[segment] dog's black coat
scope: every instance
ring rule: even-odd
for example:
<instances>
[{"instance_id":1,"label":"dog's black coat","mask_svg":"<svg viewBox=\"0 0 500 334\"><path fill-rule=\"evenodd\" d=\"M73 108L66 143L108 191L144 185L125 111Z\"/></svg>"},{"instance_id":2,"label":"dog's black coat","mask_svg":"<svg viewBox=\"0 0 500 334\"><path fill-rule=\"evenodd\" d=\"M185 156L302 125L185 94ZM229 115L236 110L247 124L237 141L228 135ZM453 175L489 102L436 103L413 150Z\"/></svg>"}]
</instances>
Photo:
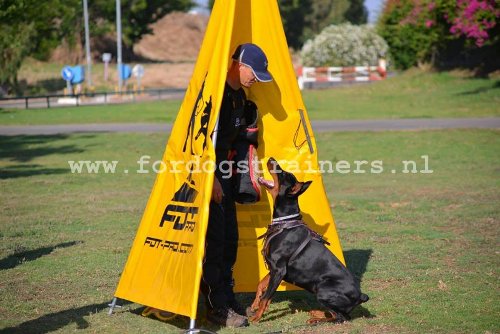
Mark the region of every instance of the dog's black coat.
<instances>
[{"instance_id":1,"label":"dog's black coat","mask_svg":"<svg viewBox=\"0 0 500 334\"><path fill-rule=\"evenodd\" d=\"M270 270L270 277L269 284L261 299L269 300L282 280L300 287L316 295L318 301L329 310L337 313L339 322L345 320L354 307L368 300L368 296L361 292L359 282L352 274L324 244L321 240L312 238L298 254L294 254L298 248L310 235L307 227L303 225L289 229L285 229L270 240L265 256ZM298 198L309 186L311 181L302 183L297 181L294 175L281 169L275 160L271 158L268 163L268 168L273 164L275 171L273 179L279 183L279 188L274 201L273 219L289 216L300 213Z\"/></svg>"}]
</instances>

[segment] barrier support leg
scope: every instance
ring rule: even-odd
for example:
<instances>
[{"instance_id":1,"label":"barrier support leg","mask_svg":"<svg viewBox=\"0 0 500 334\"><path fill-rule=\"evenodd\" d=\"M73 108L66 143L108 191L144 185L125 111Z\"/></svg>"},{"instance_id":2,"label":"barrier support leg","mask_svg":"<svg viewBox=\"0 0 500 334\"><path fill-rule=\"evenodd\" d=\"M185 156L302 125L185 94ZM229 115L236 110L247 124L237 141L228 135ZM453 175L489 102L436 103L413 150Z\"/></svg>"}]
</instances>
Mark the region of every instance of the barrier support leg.
<instances>
[{"instance_id":1,"label":"barrier support leg","mask_svg":"<svg viewBox=\"0 0 500 334\"><path fill-rule=\"evenodd\" d=\"M112 315L114 308L117 307L119 308L123 306L117 305L116 306L117 300L117 299L115 296L110 304L107 305L110 307L110 308L108 312L108 315Z\"/></svg>"},{"instance_id":2,"label":"barrier support leg","mask_svg":"<svg viewBox=\"0 0 500 334\"><path fill-rule=\"evenodd\" d=\"M200 331L195 331L195 319L191 318L190 319L189 330L186 332L190 334L198 333Z\"/></svg>"}]
</instances>

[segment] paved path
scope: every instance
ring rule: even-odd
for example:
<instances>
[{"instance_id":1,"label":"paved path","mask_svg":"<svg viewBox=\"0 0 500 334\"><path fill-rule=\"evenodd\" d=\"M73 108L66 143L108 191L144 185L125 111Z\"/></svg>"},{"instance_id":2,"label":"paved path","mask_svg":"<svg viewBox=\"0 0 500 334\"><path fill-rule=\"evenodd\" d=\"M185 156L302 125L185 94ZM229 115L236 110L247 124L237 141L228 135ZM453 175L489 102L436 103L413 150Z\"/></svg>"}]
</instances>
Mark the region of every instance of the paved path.
<instances>
[{"instance_id":1,"label":"paved path","mask_svg":"<svg viewBox=\"0 0 500 334\"><path fill-rule=\"evenodd\" d=\"M315 132L335 132L358 131L390 131L413 130L438 129L475 128L494 129L500 129L500 117L494 117L492 118L426 119L402 119L380 120L354 120L322 121L312 121L312 127ZM0 126L0 135L6 136L23 135L47 135L94 132L170 132L172 124L146 123L108 123L106 124L78 124L56 125L14 126Z\"/></svg>"}]
</instances>

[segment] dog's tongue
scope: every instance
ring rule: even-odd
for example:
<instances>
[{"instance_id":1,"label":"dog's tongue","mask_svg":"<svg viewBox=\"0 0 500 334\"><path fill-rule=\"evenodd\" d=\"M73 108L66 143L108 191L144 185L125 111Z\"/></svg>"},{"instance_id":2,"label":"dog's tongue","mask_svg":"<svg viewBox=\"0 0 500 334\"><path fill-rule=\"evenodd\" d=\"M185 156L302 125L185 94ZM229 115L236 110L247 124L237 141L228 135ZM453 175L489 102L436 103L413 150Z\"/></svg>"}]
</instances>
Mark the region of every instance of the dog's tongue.
<instances>
[{"instance_id":1,"label":"dog's tongue","mask_svg":"<svg viewBox=\"0 0 500 334\"><path fill-rule=\"evenodd\" d=\"M259 184L263 185L264 186L269 189L272 189L274 186L274 182L269 180L264 179L263 177L259 177L258 180Z\"/></svg>"}]
</instances>

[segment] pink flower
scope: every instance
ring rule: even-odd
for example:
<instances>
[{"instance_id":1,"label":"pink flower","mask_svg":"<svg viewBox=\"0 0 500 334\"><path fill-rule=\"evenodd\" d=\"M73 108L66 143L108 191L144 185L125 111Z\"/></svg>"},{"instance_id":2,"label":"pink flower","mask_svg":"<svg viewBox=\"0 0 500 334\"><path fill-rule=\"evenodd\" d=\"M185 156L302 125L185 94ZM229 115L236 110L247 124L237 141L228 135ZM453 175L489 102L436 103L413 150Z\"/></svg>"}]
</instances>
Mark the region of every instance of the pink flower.
<instances>
[{"instance_id":1,"label":"pink flower","mask_svg":"<svg viewBox=\"0 0 500 334\"><path fill-rule=\"evenodd\" d=\"M428 29L429 28L433 26L434 22L433 20L426 20L425 25Z\"/></svg>"}]
</instances>

